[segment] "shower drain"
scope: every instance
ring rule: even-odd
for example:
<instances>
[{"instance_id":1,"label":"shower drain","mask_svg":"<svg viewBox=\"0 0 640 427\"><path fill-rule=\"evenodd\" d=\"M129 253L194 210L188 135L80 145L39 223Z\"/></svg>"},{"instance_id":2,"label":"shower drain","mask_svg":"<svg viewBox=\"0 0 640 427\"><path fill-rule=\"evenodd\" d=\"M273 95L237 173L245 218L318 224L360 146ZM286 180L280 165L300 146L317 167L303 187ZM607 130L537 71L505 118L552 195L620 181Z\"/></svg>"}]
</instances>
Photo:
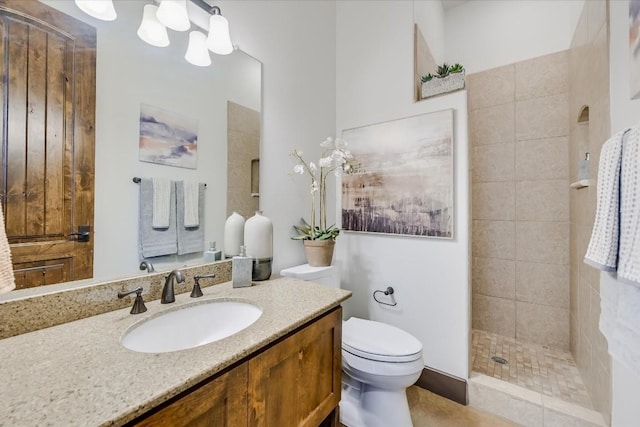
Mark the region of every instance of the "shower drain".
<instances>
[{"instance_id":1,"label":"shower drain","mask_svg":"<svg viewBox=\"0 0 640 427\"><path fill-rule=\"evenodd\" d=\"M508 360L504 358L497 356L492 356L491 359L495 362L499 364L505 365L508 364Z\"/></svg>"}]
</instances>

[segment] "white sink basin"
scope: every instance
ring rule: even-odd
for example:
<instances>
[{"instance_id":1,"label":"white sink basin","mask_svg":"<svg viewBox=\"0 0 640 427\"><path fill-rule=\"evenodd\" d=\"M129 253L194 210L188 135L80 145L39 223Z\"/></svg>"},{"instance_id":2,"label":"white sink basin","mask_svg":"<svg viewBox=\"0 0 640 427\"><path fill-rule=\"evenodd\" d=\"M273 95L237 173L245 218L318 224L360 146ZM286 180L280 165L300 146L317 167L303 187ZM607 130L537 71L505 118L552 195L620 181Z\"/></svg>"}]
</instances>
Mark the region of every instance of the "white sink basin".
<instances>
[{"instance_id":1,"label":"white sink basin","mask_svg":"<svg viewBox=\"0 0 640 427\"><path fill-rule=\"evenodd\" d=\"M124 334L121 341L122 345L131 350L148 353L157 353L168 352L193 348L226 338L246 328L255 322L262 315L262 310L253 304L236 301L213 300L188 305L166 312L136 324L129 328Z\"/></svg>"}]
</instances>

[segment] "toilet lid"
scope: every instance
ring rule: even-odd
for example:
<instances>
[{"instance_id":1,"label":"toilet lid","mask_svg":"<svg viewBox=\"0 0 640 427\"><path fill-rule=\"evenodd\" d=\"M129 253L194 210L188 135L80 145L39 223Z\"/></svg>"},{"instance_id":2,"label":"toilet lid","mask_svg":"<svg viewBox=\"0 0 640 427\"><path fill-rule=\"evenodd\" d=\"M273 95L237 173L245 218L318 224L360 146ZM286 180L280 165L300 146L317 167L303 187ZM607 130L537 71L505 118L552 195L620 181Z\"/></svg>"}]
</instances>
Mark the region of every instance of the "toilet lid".
<instances>
[{"instance_id":1,"label":"toilet lid","mask_svg":"<svg viewBox=\"0 0 640 427\"><path fill-rule=\"evenodd\" d=\"M343 339L342 346L344 350L361 357L374 360L403 362L415 360L421 356L422 343L410 334L398 328L384 323L352 317L342 324Z\"/></svg>"}]
</instances>

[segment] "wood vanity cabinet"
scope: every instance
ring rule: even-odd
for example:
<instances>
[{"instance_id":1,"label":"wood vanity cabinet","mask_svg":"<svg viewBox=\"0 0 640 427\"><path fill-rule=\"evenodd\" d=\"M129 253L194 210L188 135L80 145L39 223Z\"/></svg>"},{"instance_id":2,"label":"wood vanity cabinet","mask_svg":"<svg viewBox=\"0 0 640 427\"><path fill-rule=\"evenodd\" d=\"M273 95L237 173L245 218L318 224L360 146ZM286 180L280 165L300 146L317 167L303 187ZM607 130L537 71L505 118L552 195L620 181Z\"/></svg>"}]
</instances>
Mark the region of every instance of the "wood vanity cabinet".
<instances>
[{"instance_id":1,"label":"wood vanity cabinet","mask_svg":"<svg viewBox=\"0 0 640 427\"><path fill-rule=\"evenodd\" d=\"M338 426L338 409L341 385L341 336L342 312L341 307L337 307L253 355L232 369L208 379L134 421L129 425L142 426L190 426L233 427L250 426L281 427L298 426L303 427Z\"/></svg>"}]
</instances>

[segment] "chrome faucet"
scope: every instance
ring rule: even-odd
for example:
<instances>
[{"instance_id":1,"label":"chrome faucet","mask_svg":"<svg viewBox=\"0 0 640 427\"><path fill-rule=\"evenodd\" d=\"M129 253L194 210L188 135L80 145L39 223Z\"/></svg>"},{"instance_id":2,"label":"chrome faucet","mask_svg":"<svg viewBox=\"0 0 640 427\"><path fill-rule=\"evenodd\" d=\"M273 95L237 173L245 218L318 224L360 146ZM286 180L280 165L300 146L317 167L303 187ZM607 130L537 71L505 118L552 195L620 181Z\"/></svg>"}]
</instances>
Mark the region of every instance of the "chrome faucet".
<instances>
[{"instance_id":1,"label":"chrome faucet","mask_svg":"<svg viewBox=\"0 0 640 427\"><path fill-rule=\"evenodd\" d=\"M183 274L180 270L172 270L166 278L162 293L161 300L161 304L173 303L175 301L174 286L174 282L177 280L178 283L182 283L186 280Z\"/></svg>"}]
</instances>

